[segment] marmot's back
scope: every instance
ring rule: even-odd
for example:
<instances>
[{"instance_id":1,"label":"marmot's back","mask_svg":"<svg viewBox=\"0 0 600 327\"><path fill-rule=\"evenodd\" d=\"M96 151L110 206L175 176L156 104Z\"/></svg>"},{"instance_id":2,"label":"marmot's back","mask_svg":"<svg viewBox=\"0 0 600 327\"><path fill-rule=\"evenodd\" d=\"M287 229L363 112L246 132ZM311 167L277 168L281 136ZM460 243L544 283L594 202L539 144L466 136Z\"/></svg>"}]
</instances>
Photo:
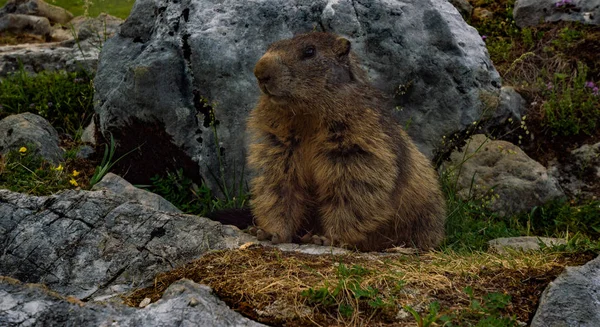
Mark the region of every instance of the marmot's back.
<instances>
[{"instance_id":1,"label":"marmot's back","mask_svg":"<svg viewBox=\"0 0 600 327\"><path fill-rule=\"evenodd\" d=\"M443 236L445 206L435 172L426 158L418 151L409 138L383 107L382 95L368 84L350 49L351 45L348 40L328 33L310 33L274 43L256 65L255 73L263 95L249 118L248 129L253 137L248 162L257 174L252 183L252 210L259 228L258 236L276 242L288 242L296 237L316 243L348 245L363 250L374 250L403 245L427 249L439 244Z\"/></svg>"}]
</instances>

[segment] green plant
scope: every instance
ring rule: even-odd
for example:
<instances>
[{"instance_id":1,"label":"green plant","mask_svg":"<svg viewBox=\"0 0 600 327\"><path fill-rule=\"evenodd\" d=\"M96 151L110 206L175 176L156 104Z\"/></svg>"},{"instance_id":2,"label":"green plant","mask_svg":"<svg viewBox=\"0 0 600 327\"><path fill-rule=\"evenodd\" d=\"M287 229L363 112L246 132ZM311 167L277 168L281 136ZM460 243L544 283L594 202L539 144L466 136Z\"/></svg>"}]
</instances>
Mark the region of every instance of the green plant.
<instances>
[{"instance_id":1,"label":"green plant","mask_svg":"<svg viewBox=\"0 0 600 327\"><path fill-rule=\"evenodd\" d=\"M103 158L99 166L97 166L93 175L90 180L89 185L90 188L100 181L109 171L113 166L115 164L128 154L139 149L139 147L137 147L124 154L120 157L113 161L113 157L116 149L116 144L112 134L110 134L110 144L105 144L105 148Z\"/></svg>"},{"instance_id":2,"label":"green plant","mask_svg":"<svg viewBox=\"0 0 600 327\"><path fill-rule=\"evenodd\" d=\"M487 242L495 238L517 236L522 235L525 231L520 225L518 220L513 217L501 217L489 209L489 203L495 200L496 196L491 189L481 195L476 195L473 191L475 187L475 176L471 176L471 182L469 187L468 194L459 194L457 190L459 177L463 172L463 164L469 160L481 150L485 143L471 145L470 139L465 147L475 147L474 151L470 152L465 150L460 162L441 170L440 177L440 183L447 202L446 237L441 249L461 252L482 251L487 250Z\"/></svg>"},{"instance_id":3,"label":"green plant","mask_svg":"<svg viewBox=\"0 0 600 327\"><path fill-rule=\"evenodd\" d=\"M530 212L521 214L517 218L522 221L527 223L531 232L537 235L560 236L570 233L579 234L597 240L600 236L600 201L596 200L591 200L579 205L573 205L564 200L555 200L542 206L533 208Z\"/></svg>"},{"instance_id":4,"label":"green plant","mask_svg":"<svg viewBox=\"0 0 600 327\"><path fill-rule=\"evenodd\" d=\"M185 176L182 168L174 172L167 172L166 176L155 176L151 178L152 184L149 188L150 191L160 195L185 213L194 214L203 216L214 210L216 200L213 196L211 190L204 183L199 187L189 178Z\"/></svg>"},{"instance_id":5,"label":"green plant","mask_svg":"<svg viewBox=\"0 0 600 327\"><path fill-rule=\"evenodd\" d=\"M245 183L244 176L244 165L242 165L241 171L238 176L238 172L235 161L233 163L231 179L228 179L228 174L226 170L223 154L220 146L218 132L217 130L218 122L215 117L215 103L209 105L207 98L201 98L202 105L208 109L210 117L210 126L212 130L215 143L216 153L219 165L219 170L218 175L209 169L209 172L215 181L224 198L217 197L214 206L215 209L236 208L243 208L246 204L249 198L248 187Z\"/></svg>"},{"instance_id":6,"label":"green plant","mask_svg":"<svg viewBox=\"0 0 600 327\"><path fill-rule=\"evenodd\" d=\"M344 318L348 318L358 313L360 306L365 307L371 310L379 310L391 306L390 301L386 301L376 288L369 285L363 285L363 277L373 273L362 266L356 265L349 267L342 263L337 266L336 276L337 282L332 284L326 281L324 286L319 288L309 288L301 292L302 296L307 298L308 302L322 307L326 309L333 309Z\"/></svg>"},{"instance_id":7,"label":"green plant","mask_svg":"<svg viewBox=\"0 0 600 327\"><path fill-rule=\"evenodd\" d=\"M415 319L418 327L427 327L437 323L439 321L444 323L444 326L452 318L448 315L440 312L440 306L439 302L435 301L430 303L429 307L429 311L426 316L422 316L414 309L409 305L402 307L411 314Z\"/></svg>"},{"instance_id":8,"label":"green plant","mask_svg":"<svg viewBox=\"0 0 600 327\"><path fill-rule=\"evenodd\" d=\"M78 179L79 172L68 169L69 165L66 163L53 164L45 160L37 154L35 146L29 144L18 149L9 151L6 155L0 155L0 188L7 189L12 191L36 195L47 195L55 193L61 190L67 189L79 186Z\"/></svg>"},{"instance_id":9,"label":"green plant","mask_svg":"<svg viewBox=\"0 0 600 327\"><path fill-rule=\"evenodd\" d=\"M469 299L469 308L458 310L442 310L438 301L430 302L427 314L423 316L410 306L404 306L403 308L410 313L415 319L417 326L422 327L443 325L449 327L453 326L504 327L512 327L518 325L515 317L507 317L502 314L502 310L506 308L511 302L511 296L496 292L489 293L480 298L475 297L472 287L467 286L464 290Z\"/></svg>"},{"instance_id":10,"label":"green plant","mask_svg":"<svg viewBox=\"0 0 600 327\"><path fill-rule=\"evenodd\" d=\"M553 40L552 44L561 49L565 50L573 46L576 42L580 40L584 37L584 33L576 29L570 28L568 26L561 29L558 34L558 38Z\"/></svg>"},{"instance_id":11,"label":"green plant","mask_svg":"<svg viewBox=\"0 0 600 327\"><path fill-rule=\"evenodd\" d=\"M82 72L68 73L63 71L57 72L41 72L35 75L28 74L21 65L18 71L0 80L0 119L8 115L29 112L37 114L47 119L58 130L67 133L74 133L89 122L93 113L93 88L92 77Z\"/></svg>"},{"instance_id":12,"label":"green plant","mask_svg":"<svg viewBox=\"0 0 600 327\"><path fill-rule=\"evenodd\" d=\"M581 62L579 62L577 71L570 76L565 74L555 73L553 81L546 83L544 95L546 96L547 100L543 105L545 115L543 120L543 124L551 129L553 135L567 135L591 134L595 131L600 122L600 96L592 88L588 87L587 76L588 68Z\"/></svg>"}]
</instances>

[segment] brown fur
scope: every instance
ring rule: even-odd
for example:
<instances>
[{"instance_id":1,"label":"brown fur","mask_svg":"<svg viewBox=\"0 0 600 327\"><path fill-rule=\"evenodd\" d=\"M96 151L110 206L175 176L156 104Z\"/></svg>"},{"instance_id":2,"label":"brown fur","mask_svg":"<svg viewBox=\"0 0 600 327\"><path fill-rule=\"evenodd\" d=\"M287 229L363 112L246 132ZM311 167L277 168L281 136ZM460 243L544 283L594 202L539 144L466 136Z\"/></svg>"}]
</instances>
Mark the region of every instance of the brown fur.
<instances>
[{"instance_id":1,"label":"brown fur","mask_svg":"<svg viewBox=\"0 0 600 327\"><path fill-rule=\"evenodd\" d=\"M384 107L383 96L366 82L365 74L359 67L351 52L349 40L330 34L314 32L274 43L257 63L254 71L263 92L248 121L248 128L252 138L248 160L250 167L257 173L251 184L253 198L251 205L259 230L258 235L276 242L288 242L307 233L315 241L350 246L364 251L377 250L402 245L428 249L438 245L444 236L445 205L434 169Z\"/></svg>"}]
</instances>

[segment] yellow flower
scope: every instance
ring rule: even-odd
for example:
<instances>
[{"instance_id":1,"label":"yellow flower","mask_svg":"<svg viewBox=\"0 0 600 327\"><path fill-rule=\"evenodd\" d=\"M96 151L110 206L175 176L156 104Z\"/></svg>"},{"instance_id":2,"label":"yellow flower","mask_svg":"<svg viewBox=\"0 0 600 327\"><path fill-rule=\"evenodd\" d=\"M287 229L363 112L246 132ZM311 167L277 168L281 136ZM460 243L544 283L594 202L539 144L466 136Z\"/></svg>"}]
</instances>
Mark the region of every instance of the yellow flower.
<instances>
[{"instance_id":1,"label":"yellow flower","mask_svg":"<svg viewBox=\"0 0 600 327\"><path fill-rule=\"evenodd\" d=\"M57 171L62 171L63 169L63 168L62 164L58 164L60 165L55 168L53 169Z\"/></svg>"},{"instance_id":2,"label":"yellow flower","mask_svg":"<svg viewBox=\"0 0 600 327\"><path fill-rule=\"evenodd\" d=\"M26 153L27 152L27 148L25 147L21 147L19 150L20 153Z\"/></svg>"},{"instance_id":3,"label":"yellow flower","mask_svg":"<svg viewBox=\"0 0 600 327\"><path fill-rule=\"evenodd\" d=\"M76 180L72 178L69 182L70 182L70 184L74 186L78 186L78 184Z\"/></svg>"},{"instance_id":4,"label":"yellow flower","mask_svg":"<svg viewBox=\"0 0 600 327\"><path fill-rule=\"evenodd\" d=\"M75 170L73 170L72 175L74 177L78 176L78 175L81 173Z\"/></svg>"}]
</instances>

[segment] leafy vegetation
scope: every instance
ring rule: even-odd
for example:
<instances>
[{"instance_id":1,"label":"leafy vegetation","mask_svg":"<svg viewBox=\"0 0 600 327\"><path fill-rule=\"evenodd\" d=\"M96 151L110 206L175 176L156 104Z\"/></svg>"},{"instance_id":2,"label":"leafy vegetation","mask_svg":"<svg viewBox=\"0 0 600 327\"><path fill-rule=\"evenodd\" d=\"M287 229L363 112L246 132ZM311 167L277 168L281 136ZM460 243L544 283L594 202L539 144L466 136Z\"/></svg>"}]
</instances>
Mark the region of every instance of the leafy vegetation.
<instances>
[{"instance_id":1,"label":"leafy vegetation","mask_svg":"<svg viewBox=\"0 0 600 327\"><path fill-rule=\"evenodd\" d=\"M160 195L185 213L194 214L204 216L214 210L214 197L211 190L204 183L199 187L189 178L184 175L182 168L174 172L167 172L166 176L162 177L157 175L151 178L152 185L148 187L148 190Z\"/></svg>"},{"instance_id":2,"label":"leafy vegetation","mask_svg":"<svg viewBox=\"0 0 600 327\"><path fill-rule=\"evenodd\" d=\"M480 299L476 298L472 287L466 286L463 292L469 296L469 306L457 311L455 310L441 310L440 304L436 301L431 302L426 315L421 314L410 306L404 306L404 309L408 311L415 319L418 327L424 327L441 325L450 327L457 326L487 326L506 327L519 326L515 316L507 317L503 315L501 310L506 308L511 302L511 296L497 292L493 292L486 294Z\"/></svg>"},{"instance_id":3,"label":"leafy vegetation","mask_svg":"<svg viewBox=\"0 0 600 327\"><path fill-rule=\"evenodd\" d=\"M359 265L348 267L343 263L337 264L337 284L331 285L326 282L324 286L319 288L309 288L301 292L301 295L307 298L310 303L326 310L332 310L336 313L347 319L358 313L361 307L365 307L373 311L387 307L393 307L393 302L385 301L377 289L369 285L364 285L362 277L373 272ZM397 281L399 288L403 284L402 280Z\"/></svg>"},{"instance_id":4,"label":"leafy vegetation","mask_svg":"<svg viewBox=\"0 0 600 327\"><path fill-rule=\"evenodd\" d=\"M573 135L578 135L582 133L589 135L595 133L597 128L600 123L600 95L598 91L598 87L593 82L587 81L587 75L588 69L582 62L578 62L578 68L574 73L570 75L559 73L555 73L553 82L546 83L546 89L542 94L546 97L546 101L542 104L544 119L543 124L551 129L553 135L561 134L566 136Z\"/></svg>"},{"instance_id":5,"label":"leafy vegetation","mask_svg":"<svg viewBox=\"0 0 600 327\"><path fill-rule=\"evenodd\" d=\"M51 163L43 159L37 154L34 146L30 144L17 149L10 151L5 155L0 155L0 189L7 189L12 191L36 195L49 195L65 189L76 188L81 184L86 185L85 177L76 169L78 166L76 160L72 159L57 165Z\"/></svg>"},{"instance_id":6,"label":"leafy vegetation","mask_svg":"<svg viewBox=\"0 0 600 327\"><path fill-rule=\"evenodd\" d=\"M504 80L504 84L517 87L533 104L530 109L533 127L540 135L559 136L577 136L582 134L590 136L597 133L596 127L600 122L600 98L596 84L600 78L600 67L597 60L597 50L600 45L600 28L576 23L561 23L546 24L522 29L516 26L512 14L515 0L488 1L484 0L471 0L472 4L493 12L492 18L474 18L470 21L484 39L492 61Z\"/></svg>"},{"instance_id":7,"label":"leafy vegetation","mask_svg":"<svg viewBox=\"0 0 600 327\"><path fill-rule=\"evenodd\" d=\"M94 90L91 76L83 72L69 73L64 71L54 72L44 72L34 75L29 74L21 67L19 71L0 80L0 119L12 114L16 114L24 112L32 112L45 118L60 132L74 134L89 122L93 113L93 98Z\"/></svg>"}]
</instances>

